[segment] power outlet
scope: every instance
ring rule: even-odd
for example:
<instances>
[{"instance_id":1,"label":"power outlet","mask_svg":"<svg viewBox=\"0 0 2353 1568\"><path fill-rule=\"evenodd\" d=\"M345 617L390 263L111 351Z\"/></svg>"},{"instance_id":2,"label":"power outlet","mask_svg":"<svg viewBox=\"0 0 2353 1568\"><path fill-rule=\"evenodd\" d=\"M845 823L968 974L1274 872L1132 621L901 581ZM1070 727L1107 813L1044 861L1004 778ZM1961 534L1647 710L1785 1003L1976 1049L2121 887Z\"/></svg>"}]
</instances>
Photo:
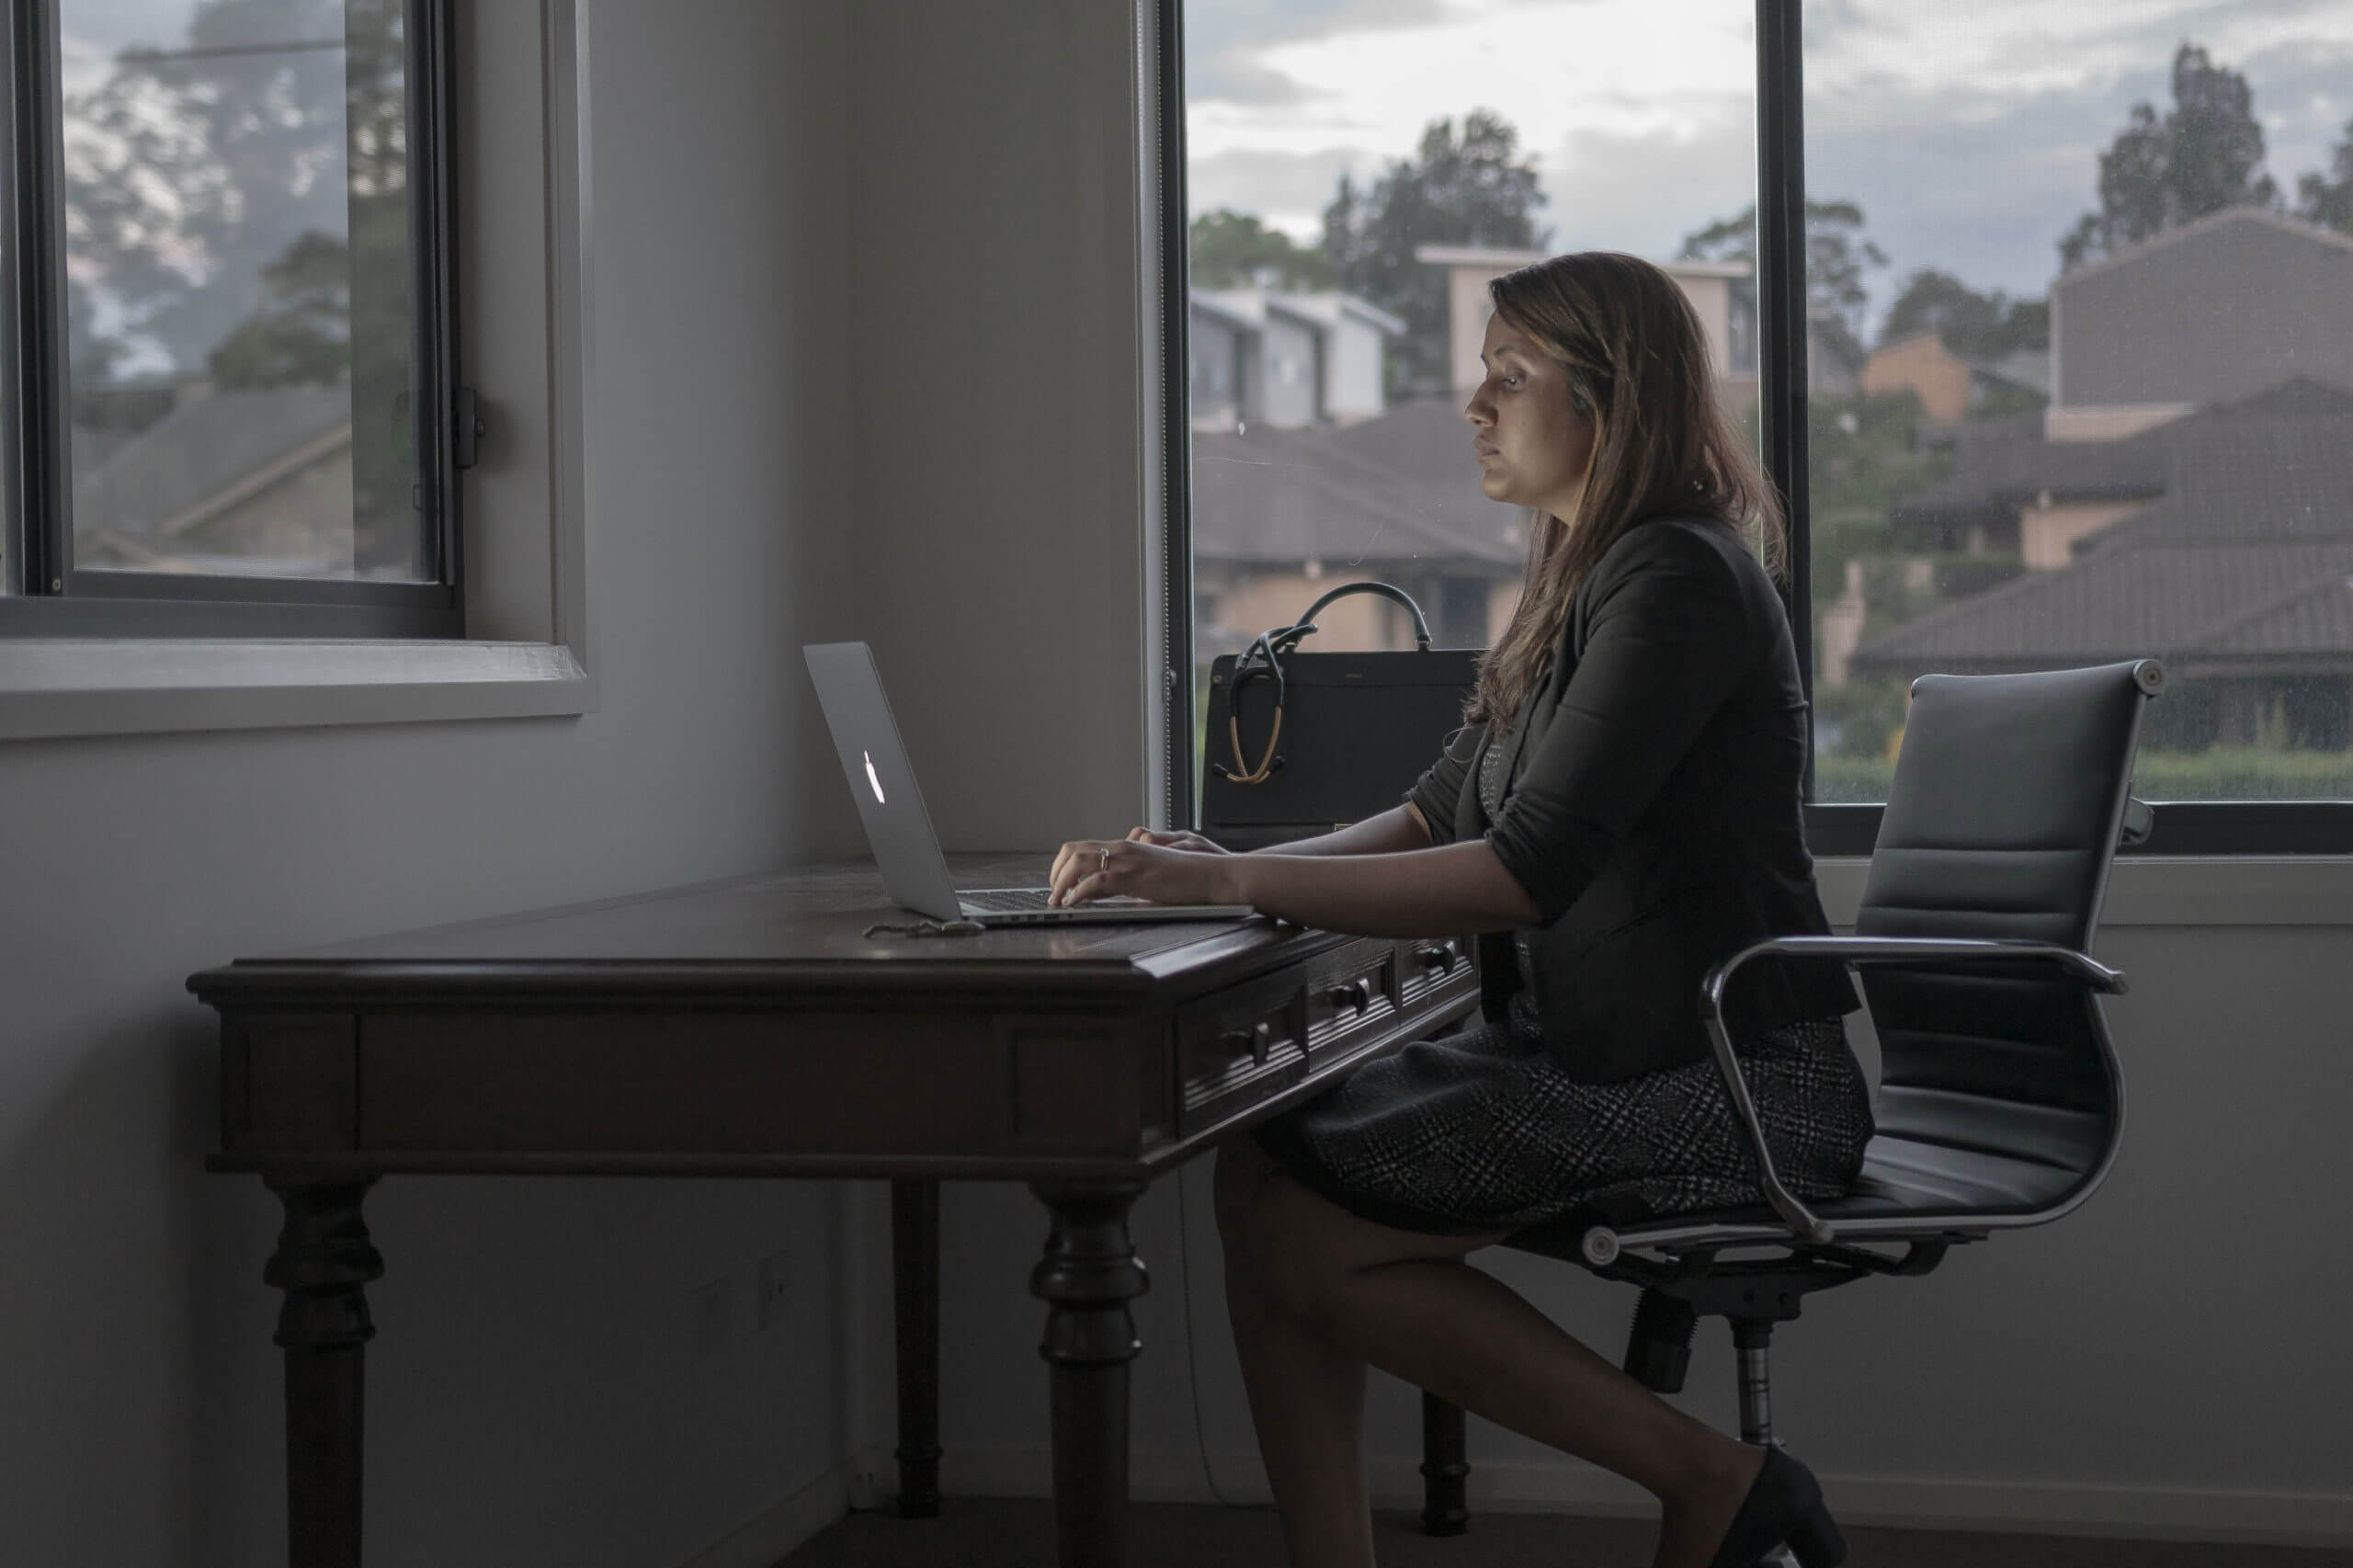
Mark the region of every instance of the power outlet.
<instances>
[{"instance_id":1,"label":"power outlet","mask_svg":"<svg viewBox=\"0 0 2353 1568\"><path fill-rule=\"evenodd\" d=\"M722 1278L697 1288L688 1293L691 1309L691 1339L693 1358L698 1362L714 1358L728 1350L733 1335L733 1295L731 1280Z\"/></svg>"},{"instance_id":2,"label":"power outlet","mask_svg":"<svg viewBox=\"0 0 2353 1568\"><path fill-rule=\"evenodd\" d=\"M755 1312L756 1332L765 1333L783 1324L789 1315L789 1291L791 1278L789 1254L781 1250L764 1256L757 1265Z\"/></svg>"}]
</instances>

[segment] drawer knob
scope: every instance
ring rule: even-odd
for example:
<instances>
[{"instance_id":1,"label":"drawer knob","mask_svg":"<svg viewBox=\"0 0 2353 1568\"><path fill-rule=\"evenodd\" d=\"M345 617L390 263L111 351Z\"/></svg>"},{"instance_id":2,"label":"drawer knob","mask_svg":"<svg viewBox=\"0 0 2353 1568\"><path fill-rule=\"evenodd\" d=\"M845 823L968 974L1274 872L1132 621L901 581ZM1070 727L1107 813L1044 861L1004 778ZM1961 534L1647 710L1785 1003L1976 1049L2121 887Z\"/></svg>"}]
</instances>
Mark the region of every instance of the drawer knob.
<instances>
[{"instance_id":1,"label":"drawer knob","mask_svg":"<svg viewBox=\"0 0 2353 1568\"><path fill-rule=\"evenodd\" d=\"M1272 1030L1268 1023L1262 1021L1250 1029L1233 1029L1222 1032L1219 1038L1221 1045L1233 1054L1249 1053L1256 1065L1264 1066L1270 1051Z\"/></svg>"},{"instance_id":2,"label":"drawer knob","mask_svg":"<svg viewBox=\"0 0 2353 1568\"><path fill-rule=\"evenodd\" d=\"M1450 974L1459 956L1456 943L1450 939L1444 942L1420 945L1414 949L1414 955L1422 964L1425 970L1437 969L1442 973Z\"/></svg>"},{"instance_id":3,"label":"drawer knob","mask_svg":"<svg viewBox=\"0 0 2353 1568\"><path fill-rule=\"evenodd\" d=\"M1372 1005L1374 989L1372 981L1368 977L1359 977L1355 983L1354 988L1359 1012L1368 1012Z\"/></svg>"}]
</instances>

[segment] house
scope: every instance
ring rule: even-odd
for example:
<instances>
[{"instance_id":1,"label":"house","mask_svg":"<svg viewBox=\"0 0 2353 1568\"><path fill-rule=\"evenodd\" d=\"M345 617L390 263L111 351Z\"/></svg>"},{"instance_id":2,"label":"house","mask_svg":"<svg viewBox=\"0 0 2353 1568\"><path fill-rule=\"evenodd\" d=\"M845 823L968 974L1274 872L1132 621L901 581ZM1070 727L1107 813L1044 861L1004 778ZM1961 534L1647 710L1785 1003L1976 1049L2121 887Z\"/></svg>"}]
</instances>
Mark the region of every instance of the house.
<instances>
[{"instance_id":1,"label":"house","mask_svg":"<svg viewBox=\"0 0 2353 1568\"><path fill-rule=\"evenodd\" d=\"M1192 391L1191 421L1196 430L1221 430L1256 425L1289 430L1320 424L1343 425L1379 415L1384 406L1383 344L1406 331L1402 320L1350 295L1331 291L1299 293L1260 289L1196 290L1190 291L1188 319L1188 384Z\"/></svg>"},{"instance_id":2,"label":"house","mask_svg":"<svg viewBox=\"0 0 2353 1568\"><path fill-rule=\"evenodd\" d=\"M1193 437L1192 502L1198 657L1238 651L1262 630L1293 623L1313 599L1336 583L1369 577L1389 582L1415 598L1439 647L1487 647L1501 631L1516 603L1529 541L1522 509L1489 502L1480 492L1468 426L1450 400L1419 399L1345 428L1285 430L1267 426L1204 433ZM1343 601L1319 619L1327 646L1411 648L1411 625L1400 608L1369 596Z\"/></svg>"},{"instance_id":3,"label":"house","mask_svg":"<svg viewBox=\"0 0 2353 1568\"><path fill-rule=\"evenodd\" d=\"M2176 684L2150 714L2154 741L2181 748L2257 744L2271 724L2286 745L2338 750L2353 744L2353 391L2299 378L2237 402L2201 409L2121 441L2024 444L2004 457L2032 459L1971 499L1916 497L1901 515L1965 519L1972 539L2020 550L2029 571L1999 587L1944 606L1855 648L1846 664L1853 676L1904 676L1928 670L1961 674L2073 666L2146 655L2163 658ZM2004 517L2018 530L2005 542Z\"/></svg>"},{"instance_id":4,"label":"house","mask_svg":"<svg viewBox=\"0 0 2353 1568\"><path fill-rule=\"evenodd\" d=\"M351 390L340 384L217 391L199 385L154 423L74 472L78 563L86 566L165 571L235 570L265 575L350 575L376 556L404 560L410 540L355 540Z\"/></svg>"},{"instance_id":5,"label":"house","mask_svg":"<svg viewBox=\"0 0 2353 1568\"><path fill-rule=\"evenodd\" d=\"M1746 262L1668 261L1657 263L1681 288L1702 325L1711 363L1733 406L1754 397L1756 373L1756 315L1752 287L1753 267ZM1454 389L1465 394L1483 378L1479 356L1492 306L1486 285L1504 273L1547 258L1552 252L1491 247L1426 244L1415 247L1415 259L1446 271L1449 306L1449 358Z\"/></svg>"},{"instance_id":6,"label":"house","mask_svg":"<svg viewBox=\"0 0 2353 1568\"><path fill-rule=\"evenodd\" d=\"M1928 332L1871 352L1862 367L1857 385L1866 394L1909 390L1918 396L1927 417L1940 422L1960 422L1990 393L1999 391L2023 392L2048 398L2051 358L2045 350L2020 349L1993 360L1969 360L1952 353L1936 333Z\"/></svg>"},{"instance_id":7,"label":"house","mask_svg":"<svg viewBox=\"0 0 2353 1568\"><path fill-rule=\"evenodd\" d=\"M2230 208L2166 232L2135 247L2062 276L2052 289L2052 379L2046 432L2052 440L2115 440L2205 404L2235 401L2297 376L2353 387L2353 239L2256 207Z\"/></svg>"},{"instance_id":8,"label":"house","mask_svg":"<svg viewBox=\"0 0 2353 1568\"><path fill-rule=\"evenodd\" d=\"M2353 241L2258 209L2228 209L2060 278L2052 289L2052 403L2040 414L1923 426L1923 439L1952 450L1951 473L1893 507L1893 528L1938 551L2017 559L2022 576L1875 636L1863 621L1859 584L1824 609L1833 665L1858 676L2044 667L2138 653L2165 655L2180 682L2152 719L2165 743L2192 749L2279 734L2296 746L2344 747L2353 704L2353 635L2337 623L2353 528ZM1949 374L1917 339L1882 362L1882 373Z\"/></svg>"},{"instance_id":9,"label":"house","mask_svg":"<svg viewBox=\"0 0 2353 1568\"><path fill-rule=\"evenodd\" d=\"M1382 408L1372 375L1356 383L1371 394L1342 407L1334 391L1312 417L1306 370L1319 344L1327 368L1339 355L1350 319L1363 320L1355 341L1371 347L1370 328L1395 336L1404 325L1344 296L1195 290L1191 382L1208 395L1193 406L1193 537L1200 656L1237 649L1263 629L1288 623L1333 581L1376 575L1413 595L1442 646L1486 647L1500 634L1516 602L1528 547L1527 517L1481 495L1460 403L1482 378L1478 357L1489 311L1487 281L1549 253L1425 244L1416 258L1447 271L1453 395ZM1746 264L1662 263L1695 306L1727 397L1745 402L1756 394L1755 313ZM1366 598L1335 607L1324 631L1337 642L1392 649L1411 646L1407 619L1391 605ZM1318 339L1301 324L1311 310L1331 326ZM1234 417L1235 401L1265 411L1256 420ZM1369 354L1356 363L1378 372ZM1315 384L1340 384L1327 371Z\"/></svg>"}]
</instances>

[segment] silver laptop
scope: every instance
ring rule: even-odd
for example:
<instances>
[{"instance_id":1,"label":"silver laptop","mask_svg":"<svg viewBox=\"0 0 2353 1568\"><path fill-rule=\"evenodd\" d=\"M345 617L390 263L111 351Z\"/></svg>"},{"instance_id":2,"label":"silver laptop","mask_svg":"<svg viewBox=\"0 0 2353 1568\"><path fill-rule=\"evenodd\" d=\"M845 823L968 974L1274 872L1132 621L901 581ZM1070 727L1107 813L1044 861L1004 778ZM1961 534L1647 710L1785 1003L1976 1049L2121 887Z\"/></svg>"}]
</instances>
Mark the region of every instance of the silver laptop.
<instances>
[{"instance_id":1,"label":"silver laptop","mask_svg":"<svg viewBox=\"0 0 2353 1568\"><path fill-rule=\"evenodd\" d=\"M1248 905L1166 905L1123 898L1102 899L1077 907L1048 908L1046 888L957 891L909 765L869 648L861 642L804 646L804 653L850 789L889 893L898 903L938 920L967 919L989 925L1227 919L1252 915Z\"/></svg>"}]
</instances>

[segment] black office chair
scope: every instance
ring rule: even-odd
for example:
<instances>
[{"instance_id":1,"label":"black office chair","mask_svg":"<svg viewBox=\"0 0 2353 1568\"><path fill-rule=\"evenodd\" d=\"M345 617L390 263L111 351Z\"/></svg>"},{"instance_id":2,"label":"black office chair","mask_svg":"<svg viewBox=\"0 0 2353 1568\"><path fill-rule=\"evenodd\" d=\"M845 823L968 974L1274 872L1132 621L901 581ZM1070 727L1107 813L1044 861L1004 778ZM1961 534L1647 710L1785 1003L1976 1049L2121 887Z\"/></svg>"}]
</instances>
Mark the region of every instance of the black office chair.
<instances>
[{"instance_id":1,"label":"black office chair","mask_svg":"<svg viewBox=\"0 0 2353 1568\"><path fill-rule=\"evenodd\" d=\"M1516 1234L1506 1244L1641 1286L1624 1369L1660 1393L1680 1391L1699 1316L1727 1318L1736 1345L1741 1437L1771 1446L1768 1347L1775 1324L1797 1318L1805 1295L1875 1275L1925 1275L1953 1245L2064 1216L2100 1186L2118 1150L2123 1110L2121 1076L2097 998L2124 990L2123 977L2088 957L2116 846L2147 836L2151 813L2129 793L2142 708L2164 685L2162 667L2148 660L2074 671L1918 680L1853 937L1790 937L1763 942L1728 958L1708 976L1699 1000L1716 1057L1757 1158L1765 1203L1617 1225L1586 1212ZM1749 964L1802 956L1839 959L1858 974L1880 1042L1882 1068L1861 1176L1847 1196L1808 1204L1778 1179L1722 1019L1722 999L1731 975ZM1425 1526L1435 1535L1464 1529L1462 1412L1425 1392Z\"/></svg>"}]
</instances>

